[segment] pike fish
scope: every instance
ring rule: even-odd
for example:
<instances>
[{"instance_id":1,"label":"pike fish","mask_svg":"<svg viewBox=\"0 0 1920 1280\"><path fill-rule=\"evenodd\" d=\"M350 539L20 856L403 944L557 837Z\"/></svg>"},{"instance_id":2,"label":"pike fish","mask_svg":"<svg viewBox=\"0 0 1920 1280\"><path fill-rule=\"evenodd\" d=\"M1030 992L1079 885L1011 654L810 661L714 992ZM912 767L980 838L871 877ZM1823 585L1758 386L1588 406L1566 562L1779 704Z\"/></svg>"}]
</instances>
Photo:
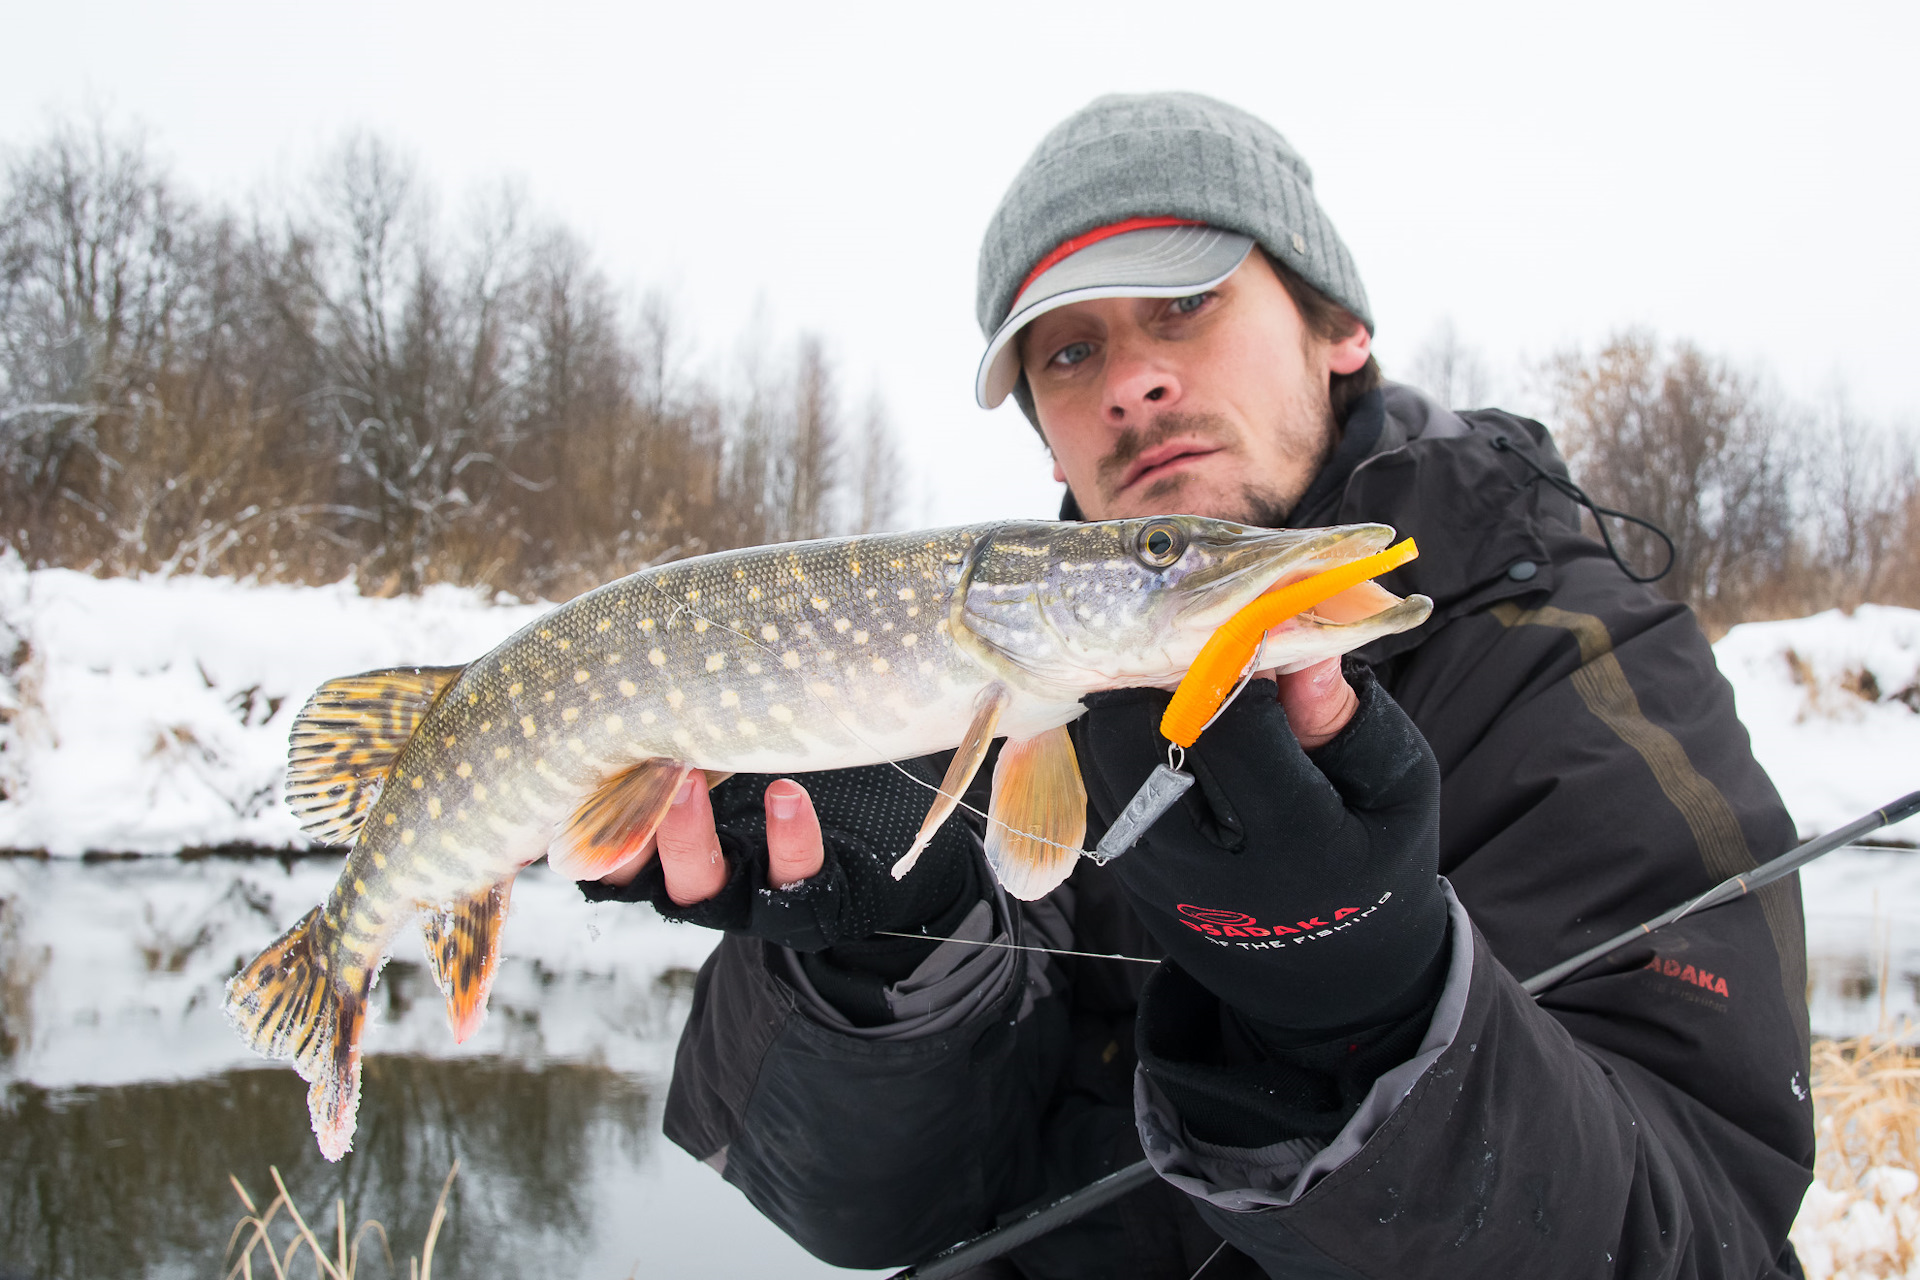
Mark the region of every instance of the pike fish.
<instances>
[{"instance_id":1,"label":"pike fish","mask_svg":"<svg viewBox=\"0 0 1920 1280\"><path fill-rule=\"evenodd\" d=\"M544 615L468 666L378 671L331 680L312 696L292 729L286 797L312 838L352 848L331 894L228 982L225 1011L256 1051L291 1063L310 1084L309 1108L321 1151L333 1161L350 1149L360 1085L360 1044L370 989L396 935L417 920L456 1041L467 1040L483 1018L515 874L544 855L563 876L594 879L645 848L688 771L796 773L879 763L956 749L918 837L893 869L901 876L952 812L995 738L1006 739L994 772L985 852L1002 884L1024 900L1047 894L1071 872L1084 836L1086 798L1067 726L1093 690L1176 683L1215 628L1263 592L1384 549L1393 531L1382 525L1275 531L1185 515L1077 524L1026 522L814 541L707 555L644 571L599 587ZM1293 670L1424 622L1432 603L1365 583L1267 632L1261 665Z\"/></svg>"}]
</instances>

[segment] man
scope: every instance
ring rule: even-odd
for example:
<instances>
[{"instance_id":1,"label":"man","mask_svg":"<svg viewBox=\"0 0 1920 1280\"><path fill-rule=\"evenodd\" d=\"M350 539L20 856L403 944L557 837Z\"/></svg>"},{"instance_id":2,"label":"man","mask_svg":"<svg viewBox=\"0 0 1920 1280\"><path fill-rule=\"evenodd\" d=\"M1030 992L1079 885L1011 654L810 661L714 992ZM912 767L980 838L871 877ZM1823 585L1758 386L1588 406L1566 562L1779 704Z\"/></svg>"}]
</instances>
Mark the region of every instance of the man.
<instances>
[{"instance_id":1,"label":"man","mask_svg":"<svg viewBox=\"0 0 1920 1280\"><path fill-rule=\"evenodd\" d=\"M658 861L588 889L730 931L702 973L669 1100L666 1129L822 1259L868 1268L908 1263L1148 1154L1162 1180L1010 1255L990 1274L1032 1276L1774 1276L1800 1273L1786 1240L1813 1154L1798 888L1792 881L1678 925L1585 971L1535 1004L1516 981L1785 848L1793 833L1690 614L1636 586L1578 526L1578 509L1541 478L1565 473L1543 427L1493 410L1455 415L1378 375L1365 290L1297 155L1262 121L1194 94L1097 100L1049 134L1004 198L981 252L982 404L1015 395L1048 442L1072 519L1183 511L1277 526L1382 521L1418 538L1423 554L1390 583L1436 600L1431 621L1340 662L1251 684L1188 754L1198 784L1129 852L1031 905L1009 901L982 872L977 828L955 819L902 882L885 874L926 811L926 789L892 768L686 788L660 833ZM1097 694L1075 731L1095 840L1163 754L1160 690ZM934 759L907 766L924 783L942 776Z\"/></svg>"}]
</instances>

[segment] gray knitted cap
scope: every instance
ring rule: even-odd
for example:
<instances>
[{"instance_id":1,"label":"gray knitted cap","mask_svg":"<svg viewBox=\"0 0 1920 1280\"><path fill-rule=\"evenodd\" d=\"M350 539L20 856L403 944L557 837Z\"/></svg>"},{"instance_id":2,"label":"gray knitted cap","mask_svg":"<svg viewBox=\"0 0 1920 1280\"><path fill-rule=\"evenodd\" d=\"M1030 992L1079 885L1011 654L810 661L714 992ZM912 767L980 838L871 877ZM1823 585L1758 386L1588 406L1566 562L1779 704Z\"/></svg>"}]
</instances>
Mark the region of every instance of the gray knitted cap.
<instances>
[{"instance_id":1,"label":"gray knitted cap","mask_svg":"<svg viewBox=\"0 0 1920 1280\"><path fill-rule=\"evenodd\" d=\"M990 338L1007 315L1021 282L1042 258L1068 238L1133 217L1162 215L1189 218L1252 236L1270 253L1373 330L1366 292L1348 251L1314 197L1309 166L1275 129L1244 111L1196 93L1165 93L1102 96L1063 122L1044 139L1016 177L989 223L980 252L976 309L982 332Z\"/></svg>"}]
</instances>

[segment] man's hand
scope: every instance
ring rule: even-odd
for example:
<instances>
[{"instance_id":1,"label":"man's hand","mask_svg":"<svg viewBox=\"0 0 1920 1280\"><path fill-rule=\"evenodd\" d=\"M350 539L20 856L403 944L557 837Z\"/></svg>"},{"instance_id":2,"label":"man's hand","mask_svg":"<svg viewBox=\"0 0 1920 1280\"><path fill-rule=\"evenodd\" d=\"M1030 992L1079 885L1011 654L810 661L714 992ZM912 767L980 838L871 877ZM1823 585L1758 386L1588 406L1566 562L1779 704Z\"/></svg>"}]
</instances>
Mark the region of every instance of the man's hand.
<instances>
[{"instance_id":1,"label":"man's hand","mask_svg":"<svg viewBox=\"0 0 1920 1280\"><path fill-rule=\"evenodd\" d=\"M1124 855L1109 864L1155 936L1183 970L1239 1011L1272 1026L1332 1034L1403 1018L1424 999L1447 929L1447 909L1437 879L1439 778L1426 741L1363 665L1322 665L1272 683L1255 680L1186 754L1197 784ZM1096 694L1075 730L1095 828L1109 823L1166 753L1157 726L1169 696L1156 689Z\"/></svg>"},{"instance_id":2,"label":"man's hand","mask_svg":"<svg viewBox=\"0 0 1920 1280\"><path fill-rule=\"evenodd\" d=\"M709 900L725 886L727 874L704 773L694 769L683 782L654 840L620 867L600 879L602 883L619 886L630 883L657 849L667 894L675 904L685 906ZM780 889L818 875L824 864L823 837L810 795L793 779L779 779L768 786L764 798L769 886Z\"/></svg>"},{"instance_id":3,"label":"man's hand","mask_svg":"<svg viewBox=\"0 0 1920 1280\"><path fill-rule=\"evenodd\" d=\"M810 789L792 780L740 774L707 791L703 773L692 771L676 794L651 848L589 888L589 896L648 900L666 917L755 936L809 953L860 941L882 931L909 931L937 920L980 895L978 836L965 819L949 819L910 874L896 882L890 866L911 844L942 776L944 762L928 759L808 775Z\"/></svg>"}]
</instances>

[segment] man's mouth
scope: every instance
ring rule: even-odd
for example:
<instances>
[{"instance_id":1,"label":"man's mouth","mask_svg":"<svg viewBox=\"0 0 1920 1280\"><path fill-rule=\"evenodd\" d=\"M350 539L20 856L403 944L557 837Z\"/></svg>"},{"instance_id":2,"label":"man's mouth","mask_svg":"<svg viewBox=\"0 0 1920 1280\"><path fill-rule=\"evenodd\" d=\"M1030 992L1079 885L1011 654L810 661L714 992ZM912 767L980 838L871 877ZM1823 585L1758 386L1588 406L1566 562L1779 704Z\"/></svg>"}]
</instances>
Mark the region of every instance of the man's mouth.
<instances>
[{"instance_id":1,"label":"man's mouth","mask_svg":"<svg viewBox=\"0 0 1920 1280\"><path fill-rule=\"evenodd\" d=\"M1203 441L1185 440L1170 442L1142 452L1126 470L1115 492L1122 492L1142 481L1150 482L1175 472L1188 461L1221 452L1221 446Z\"/></svg>"}]
</instances>

